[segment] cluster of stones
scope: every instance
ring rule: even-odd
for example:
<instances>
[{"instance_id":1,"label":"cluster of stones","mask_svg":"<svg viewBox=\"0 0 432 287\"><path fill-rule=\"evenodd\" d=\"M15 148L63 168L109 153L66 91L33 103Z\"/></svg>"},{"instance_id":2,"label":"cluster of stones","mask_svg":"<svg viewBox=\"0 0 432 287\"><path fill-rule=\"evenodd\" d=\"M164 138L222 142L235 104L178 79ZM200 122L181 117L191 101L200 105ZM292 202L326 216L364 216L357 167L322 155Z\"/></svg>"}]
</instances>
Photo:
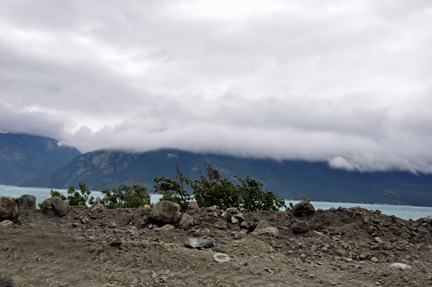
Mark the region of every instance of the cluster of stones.
<instances>
[{"instance_id":1,"label":"cluster of stones","mask_svg":"<svg viewBox=\"0 0 432 287\"><path fill-rule=\"evenodd\" d=\"M19 221L20 212L23 213L31 209L36 209L36 200L35 196L29 195L22 195L20 198L16 199L9 197L0 197L0 226L8 226L13 225Z\"/></svg>"}]
</instances>

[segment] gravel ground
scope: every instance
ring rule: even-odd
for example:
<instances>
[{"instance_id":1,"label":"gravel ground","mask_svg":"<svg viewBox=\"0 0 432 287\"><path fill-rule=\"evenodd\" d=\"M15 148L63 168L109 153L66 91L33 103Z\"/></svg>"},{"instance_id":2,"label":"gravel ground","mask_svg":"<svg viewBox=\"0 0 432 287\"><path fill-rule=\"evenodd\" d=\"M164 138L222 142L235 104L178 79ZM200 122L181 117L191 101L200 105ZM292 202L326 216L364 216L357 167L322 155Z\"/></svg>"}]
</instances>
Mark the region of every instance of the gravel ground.
<instances>
[{"instance_id":1,"label":"gravel ground","mask_svg":"<svg viewBox=\"0 0 432 287\"><path fill-rule=\"evenodd\" d=\"M410 221L359 208L320 210L305 213L266 211L239 214L234 210L224 212L215 207L187 212L195 223L183 230L178 220L170 226L151 220L149 208L108 210L101 208L72 207L67 215L60 217L56 215L45 215L38 209L22 212L17 223L12 225L0 224L0 286L264 286L432 286L431 237L432 227L428 218ZM207 246L200 248L186 247L194 240ZM407 269L392 267L392 263L402 263ZM230 260L226 262L217 262L214 255L223 254L215 257Z\"/></svg>"}]
</instances>

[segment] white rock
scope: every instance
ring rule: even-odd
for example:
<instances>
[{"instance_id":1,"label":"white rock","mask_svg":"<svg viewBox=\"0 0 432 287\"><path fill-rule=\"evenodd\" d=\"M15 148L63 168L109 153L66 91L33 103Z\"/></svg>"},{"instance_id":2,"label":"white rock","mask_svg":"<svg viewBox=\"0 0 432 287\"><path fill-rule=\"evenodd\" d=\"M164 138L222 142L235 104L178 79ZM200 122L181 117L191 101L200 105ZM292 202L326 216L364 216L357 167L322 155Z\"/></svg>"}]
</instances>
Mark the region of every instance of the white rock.
<instances>
[{"instance_id":1,"label":"white rock","mask_svg":"<svg viewBox=\"0 0 432 287\"><path fill-rule=\"evenodd\" d=\"M228 262L230 261L230 257L227 255L223 253L215 253L213 256L214 260L219 263L223 263Z\"/></svg>"},{"instance_id":2,"label":"white rock","mask_svg":"<svg viewBox=\"0 0 432 287\"><path fill-rule=\"evenodd\" d=\"M266 227L268 228L258 229L260 230L256 230L251 234L258 235L268 235L276 237L280 236L279 235L279 230L277 228L273 227Z\"/></svg>"},{"instance_id":3,"label":"white rock","mask_svg":"<svg viewBox=\"0 0 432 287\"><path fill-rule=\"evenodd\" d=\"M15 224L11 221L9 220L5 220L1 222L0 221L0 226L12 226Z\"/></svg>"},{"instance_id":4,"label":"white rock","mask_svg":"<svg viewBox=\"0 0 432 287\"><path fill-rule=\"evenodd\" d=\"M408 269L410 269L413 268L409 265L401 263L394 263L390 265L390 268L395 268L403 270Z\"/></svg>"}]
</instances>

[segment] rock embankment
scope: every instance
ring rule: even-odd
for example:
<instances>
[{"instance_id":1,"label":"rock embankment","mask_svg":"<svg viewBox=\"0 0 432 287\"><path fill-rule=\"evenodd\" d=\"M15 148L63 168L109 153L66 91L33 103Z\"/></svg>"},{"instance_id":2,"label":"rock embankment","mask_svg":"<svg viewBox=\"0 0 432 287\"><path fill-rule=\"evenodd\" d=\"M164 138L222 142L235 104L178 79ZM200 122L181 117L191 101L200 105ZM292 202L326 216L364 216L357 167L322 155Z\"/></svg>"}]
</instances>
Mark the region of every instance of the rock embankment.
<instances>
[{"instance_id":1,"label":"rock embankment","mask_svg":"<svg viewBox=\"0 0 432 287\"><path fill-rule=\"evenodd\" d=\"M69 286L344 286L423 286L432 285L432 251L431 247L432 217L409 221L360 208L342 208L326 210L316 210L309 202L301 202L289 211L261 211L244 214L233 208L221 211L217 206L201 208L194 202L185 213L181 213L179 205L169 202L160 202L153 207L145 206L139 208L110 210L102 205L91 207L72 207L58 198L52 198L43 202L41 210L35 208L32 198L18 199L0 198L0 286Z\"/></svg>"}]
</instances>

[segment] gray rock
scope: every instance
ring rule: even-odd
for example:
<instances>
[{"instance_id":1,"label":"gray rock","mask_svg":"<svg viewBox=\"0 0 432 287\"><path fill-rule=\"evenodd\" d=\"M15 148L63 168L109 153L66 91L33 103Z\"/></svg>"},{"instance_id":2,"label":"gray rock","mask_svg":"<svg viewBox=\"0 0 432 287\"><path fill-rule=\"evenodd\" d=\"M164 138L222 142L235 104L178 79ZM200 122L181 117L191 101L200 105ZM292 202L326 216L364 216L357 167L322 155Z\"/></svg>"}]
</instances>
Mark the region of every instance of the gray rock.
<instances>
[{"instance_id":1,"label":"gray rock","mask_svg":"<svg viewBox=\"0 0 432 287\"><path fill-rule=\"evenodd\" d=\"M223 212L221 216L224 220L229 221L231 220L232 216L233 216L239 213L239 210L236 208L228 208L227 210Z\"/></svg>"},{"instance_id":2,"label":"gray rock","mask_svg":"<svg viewBox=\"0 0 432 287\"><path fill-rule=\"evenodd\" d=\"M15 200L10 197L0 197L0 221L6 220L10 220L15 222L18 219L19 215L18 205L15 201Z\"/></svg>"},{"instance_id":3,"label":"gray rock","mask_svg":"<svg viewBox=\"0 0 432 287\"><path fill-rule=\"evenodd\" d=\"M232 267L233 270L240 270L240 266L236 264L233 264Z\"/></svg>"},{"instance_id":4,"label":"gray rock","mask_svg":"<svg viewBox=\"0 0 432 287\"><path fill-rule=\"evenodd\" d=\"M151 206L147 205L144 205L142 208L145 210L143 211L151 212Z\"/></svg>"},{"instance_id":5,"label":"gray rock","mask_svg":"<svg viewBox=\"0 0 432 287\"><path fill-rule=\"evenodd\" d=\"M280 236L279 235L279 230L277 228L273 227L266 227L268 228L256 229L252 233L252 234L257 235L268 235L276 237Z\"/></svg>"},{"instance_id":6,"label":"gray rock","mask_svg":"<svg viewBox=\"0 0 432 287\"><path fill-rule=\"evenodd\" d=\"M249 229L250 227L250 223L246 221L242 221L244 222L241 222L240 227L245 229Z\"/></svg>"},{"instance_id":7,"label":"gray rock","mask_svg":"<svg viewBox=\"0 0 432 287\"><path fill-rule=\"evenodd\" d=\"M157 229L158 230L164 231L175 230L175 227L172 225L168 224L163 226L162 227Z\"/></svg>"},{"instance_id":8,"label":"gray rock","mask_svg":"<svg viewBox=\"0 0 432 287\"><path fill-rule=\"evenodd\" d=\"M291 210L294 216L301 216L305 215L312 214L315 212L315 209L311 203L306 201L302 201L293 206L293 207Z\"/></svg>"},{"instance_id":9,"label":"gray rock","mask_svg":"<svg viewBox=\"0 0 432 287\"><path fill-rule=\"evenodd\" d=\"M255 230L264 229L270 227L270 224L265 220L261 220L261 222L260 220L255 228Z\"/></svg>"},{"instance_id":10,"label":"gray rock","mask_svg":"<svg viewBox=\"0 0 432 287\"><path fill-rule=\"evenodd\" d=\"M245 234L241 232L233 232L234 238L236 239L240 239L245 237Z\"/></svg>"},{"instance_id":11,"label":"gray rock","mask_svg":"<svg viewBox=\"0 0 432 287\"><path fill-rule=\"evenodd\" d=\"M199 205L198 205L196 201L195 201L191 203L188 208L186 212L189 214L194 214L200 211Z\"/></svg>"},{"instance_id":12,"label":"gray rock","mask_svg":"<svg viewBox=\"0 0 432 287\"><path fill-rule=\"evenodd\" d=\"M41 206L42 213L49 215L57 215L61 217L62 217L69 213L70 209L70 207L68 203L64 201L59 197L54 197L47 199L42 203L42 208Z\"/></svg>"},{"instance_id":13,"label":"gray rock","mask_svg":"<svg viewBox=\"0 0 432 287\"><path fill-rule=\"evenodd\" d=\"M380 237L376 237L374 238L376 242L380 243L384 243L384 242Z\"/></svg>"},{"instance_id":14,"label":"gray rock","mask_svg":"<svg viewBox=\"0 0 432 287\"><path fill-rule=\"evenodd\" d=\"M394 263L392 264L388 267L397 269L401 270L410 269L413 267L411 266L406 264L400 263Z\"/></svg>"},{"instance_id":15,"label":"gray rock","mask_svg":"<svg viewBox=\"0 0 432 287\"><path fill-rule=\"evenodd\" d=\"M431 237L431 236L428 230L422 227L419 227L418 230L417 234L414 238L414 240L418 242L421 241L430 241Z\"/></svg>"},{"instance_id":16,"label":"gray rock","mask_svg":"<svg viewBox=\"0 0 432 287\"><path fill-rule=\"evenodd\" d=\"M429 250L429 248L423 244L419 244L418 246L417 244L416 250L419 251L425 251Z\"/></svg>"},{"instance_id":17,"label":"gray rock","mask_svg":"<svg viewBox=\"0 0 432 287\"><path fill-rule=\"evenodd\" d=\"M180 206L176 203L168 201L162 201L155 204L150 214L150 218L161 222L166 224L175 223L180 217Z\"/></svg>"},{"instance_id":18,"label":"gray rock","mask_svg":"<svg viewBox=\"0 0 432 287\"><path fill-rule=\"evenodd\" d=\"M106 210L106 206L103 204L98 204L94 206L89 210L93 213L100 212L104 212L102 211Z\"/></svg>"},{"instance_id":19,"label":"gray rock","mask_svg":"<svg viewBox=\"0 0 432 287\"><path fill-rule=\"evenodd\" d=\"M321 238L329 238L329 237L322 233L315 230L313 230L314 235Z\"/></svg>"},{"instance_id":20,"label":"gray rock","mask_svg":"<svg viewBox=\"0 0 432 287\"><path fill-rule=\"evenodd\" d=\"M191 238L187 238L189 239L185 242L185 246L191 248L198 249L211 248L215 246L215 240L213 239L205 239Z\"/></svg>"},{"instance_id":21,"label":"gray rock","mask_svg":"<svg viewBox=\"0 0 432 287\"><path fill-rule=\"evenodd\" d=\"M368 254L366 252L362 252L359 256L359 257L360 260L364 260L368 258Z\"/></svg>"},{"instance_id":22,"label":"gray rock","mask_svg":"<svg viewBox=\"0 0 432 287\"><path fill-rule=\"evenodd\" d=\"M212 206L205 209L205 210L207 213L207 214L216 218L220 217L221 216L221 212L220 207L215 205L216 206Z\"/></svg>"},{"instance_id":23,"label":"gray rock","mask_svg":"<svg viewBox=\"0 0 432 287\"><path fill-rule=\"evenodd\" d=\"M185 230L189 230L190 229L194 226L195 222L194 218L188 214L187 213L183 213L179 225L180 228Z\"/></svg>"},{"instance_id":24,"label":"gray rock","mask_svg":"<svg viewBox=\"0 0 432 287\"><path fill-rule=\"evenodd\" d=\"M231 217L231 223L234 224L238 224L239 222L239 220L234 217Z\"/></svg>"},{"instance_id":25,"label":"gray rock","mask_svg":"<svg viewBox=\"0 0 432 287\"><path fill-rule=\"evenodd\" d=\"M222 230L227 228L227 226L226 222L222 220L219 220L215 222L213 226L214 227L219 229L223 229Z\"/></svg>"},{"instance_id":26,"label":"gray rock","mask_svg":"<svg viewBox=\"0 0 432 287\"><path fill-rule=\"evenodd\" d=\"M0 227L13 226L14 224L15 223L9 220L5 220L1 222L0 223Z\"/></svg>"},{"instance_id":27,"label":"gray rock","mask_svg":"<svg viewBox=\"0 0 432 287\"><path fill-rule=\"evenodd\" d=\"M110 222L108 226L110 228L117 228L117 224L114 222Z\"/></svg>"},{"instance_id":28,"label":"gray rock","mask_svg":"<svg viewBox=\"0 0 432 287\"><path fill-rule=\"evenodd\" d=\"M230 213L230 214L234 215L239 213L239 210L236 208L229 208L225 210L227 211L226 212Z\"/></svg>"},{"instance_id":29,"label":"gray rock","mask_svg":"<svg viewBox=\"0 0 432 287\"><path fill-rule=\"evenodd\" d=\"M346 257L348 255L347 251L341 248L339 249L337 249L336 252L339 256L344 257Z\"/></svg>"},{"instance_id":30,"label":"gray rock","mask_svg":"<svg viewBox=\"0 0 432 287\"><path fill-rule=\"evenodd\" d=\"M235 215L234 216L235 220L236 219L241 223L245 221L245 218L243 214L239 213Z\"/></svg>"},{"instance_id":31,"label":"gray rock","mask_svg":"<svg viewBox=\"0 0 432 287\"><path fill-rule=\"evenodd\" d=\"M293 233L298 234L304 233L310 230L309 225L307 222L303 221L299 221L292 224L291 228L293 232Z\"/></svg>"},{"instance_id":32,"label":"gray rock","mask_svg":"<svg viewBox=\"0 0 432 287\"><path fill-rule=\"evenodd\" d=\"M226 254L222 253L216 253L213 255L214 261L215 261L219 263L223 263L228 262L230 261L230 257Z\"/></svg>"},{"instance_id":33,"label":"gray rock","mask_svg":"<svg viewBox=\"0 0 432 287\"><path fill-rule=\"evenodd\" d=\"M209 212L218 211L220 212L220 207L216 205L212 205L214 206L209 207L208 206L205 210Z\"/></svg>"},{"instance_id":34,"label":"gray rock","mask_svg":"<svg viewBox=\"0 0 432 287\"><path fill-rule=\"evenodd\" d=\"M424 221L431 225L432 225L432 215L430 216L429 216L425 218L424 217Z\"/></svg>"},{"instance_id":35,"label":"gray rock","mask_svg":"<svg viewBox=\"0 0 432 287\"><path fill-rule=\"evenodd\" d=\"M370 260L375 263L377 263L379 261L378 258L374 257L373 256Z\"/></svg>"},{"instance_id":36,"label":"gray rock","mask_svg":"<svg viewBox=\"0 0 432 287\"><path fill-rule=\"evenodd\" d=\"M116 238L108 244L111 246L119 246L123 244L123 240L120 238Z\"/></svg>"},{"instance_id":37,"label":"gray rock","mask_svg":"<svg viewBox=\"0 0 432 287\"><path fill-rule=\"evenodd\" d=\"M32 195L22 195L20 198L16 199L19 209L27 210L31 210L36 208L36 197Z\"/></svg>"}]
</instances>

